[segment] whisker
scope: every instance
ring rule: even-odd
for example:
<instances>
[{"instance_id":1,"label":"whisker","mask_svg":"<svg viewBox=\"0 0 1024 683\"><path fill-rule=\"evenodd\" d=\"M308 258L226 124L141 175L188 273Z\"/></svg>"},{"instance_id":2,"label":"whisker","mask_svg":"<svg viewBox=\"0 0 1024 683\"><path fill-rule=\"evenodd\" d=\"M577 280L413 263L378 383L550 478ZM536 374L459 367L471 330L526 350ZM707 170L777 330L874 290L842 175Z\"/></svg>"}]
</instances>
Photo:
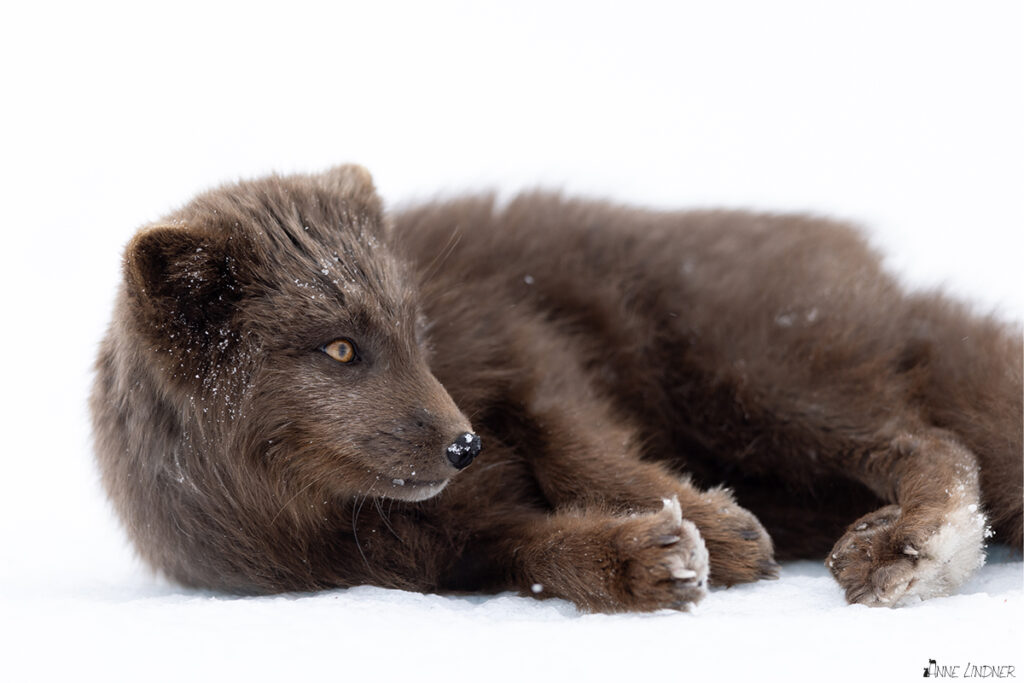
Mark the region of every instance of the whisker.
<instances>
[{"instance_id":1,"label":"whisker","mask_svg":"<svg viewBox=\"0 0 1024 683\"><path fill-rule=\"evenodd\" d=\"M403 541L403 539L399 536L390 523L389 516L384 513L381 503L382 497L374 497L374 504L382 521L390 533L399 541Z\"/></svg>"},{"instance_id":2,"label":"whisker","mask_svg":"<svg viewBox=\"0 0 1024 683\"><path fill-rule=\"evenodd\" d=\"M511 465L515 463L515 461L511 459L484 464L484 465L476 468L476 472L482 472L498 466Z\"/></svg>"},{"instance_id":3,"label":"whisker","mask_svg":"<svg viewBox=\"0 0 1024 683\"><path fill-rule=\"evenodd\" d=\"M449 258L460 241L462 236L457 226L452 232L446 245L443 249L426 268L424 279L429 280L443 266L445 261Z\"/></svg>"},{"instance_id":4,"label":"whisker","mask_svg":"<svg viewBox=\"0 0 1024 683\"><path fill-rule=\"evenodd\" d=\"M271 520L270 525L272 526L285 509L287 507L297 498L315 484L319 482L321 478L318 477L313 479L282 504Z\"/></svg>"},{"instance_id":5,"label":"whisker","mask_svg":"<svg viewBox=\"0 0 1024 683\"><path fill-rule=\"evenodd\" d=\"M368 560L362 548L358 538L357 523L358 517L365 502L369 494L367 492L358 503L354 505L354 509L352 517L352 529L355 542L358 550L368 570L373 574L373 569Z\"/></svg>"}]
</instances>

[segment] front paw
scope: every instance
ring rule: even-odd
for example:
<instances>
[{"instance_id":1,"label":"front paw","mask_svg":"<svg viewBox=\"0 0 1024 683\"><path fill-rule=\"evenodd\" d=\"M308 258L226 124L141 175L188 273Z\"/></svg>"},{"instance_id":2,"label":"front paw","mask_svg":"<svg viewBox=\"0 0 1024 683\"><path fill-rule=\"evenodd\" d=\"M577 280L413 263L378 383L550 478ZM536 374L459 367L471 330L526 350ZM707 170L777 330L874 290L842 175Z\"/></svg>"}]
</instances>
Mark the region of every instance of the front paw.
<instances>
[{"instance_id":1,"label":"front paw","mask_svg":"<svg viewBox=\"0 0 1024 683\"><path fill-rule=\"evenodd\" d=\"M697 524L710 554L710 583L716 586L729 586L739 583L778 578L779 566L775 563L772 539L754 514L736 504L728 490L717 488L706 492L686 508L686 516Z\"/></svg>"},{"instance_id":2,"label":"front paw","mask_svg":"<svg viewBox=\"0 0 1024 683\"><path fill-rule=\"evenodd\" d=\"M651 611L663 608L685 610L702 599L707 593L708 553L699 532L693 523L683 519L678 499L665 500L662 511L623 520L616 531L615 542L619 565L613 575L612 588L615 600L623 611Z\"/></svg>"},{"instance_id":3,"label":"front paw","mask_svg":"<svg viewBox=\"0 0 1024 683\"><path fill-rule=\"evenodd\" d=\"M959 507L931 521L906 519L898 505L890 505L862 517L852 524L835 545L826 563L835 578L844 589L848 602L876 606L895 606L912 601L950 594L976 569L984 563L985 518L974 505Z\"/></svg>"}]
</instances>

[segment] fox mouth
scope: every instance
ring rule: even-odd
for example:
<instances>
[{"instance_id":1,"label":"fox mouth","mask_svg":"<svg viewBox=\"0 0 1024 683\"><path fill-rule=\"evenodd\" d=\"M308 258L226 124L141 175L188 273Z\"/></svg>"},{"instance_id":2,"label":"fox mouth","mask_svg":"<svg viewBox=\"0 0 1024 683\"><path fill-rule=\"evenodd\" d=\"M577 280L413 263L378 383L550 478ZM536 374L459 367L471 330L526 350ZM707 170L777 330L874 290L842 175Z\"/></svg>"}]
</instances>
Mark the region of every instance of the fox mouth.
<instances>
[{"instance_id":1,"label":"fox mouth","mask_svg":"<svg viewBox=\"0 0 1024 683\"><path fill-rule=\"evenodd\" d=\"M435 480L412 479L406 478L392 478L390 487L386 495L397 499L409 501L419 501L431 498L438 494L448 485L449 479Z\"/></svg>"},{"instance_id":2,"label":"fox mouth","mask_svg":"<svg viewBox=\"0 0 1024 683\"><path fill-rule=\"evenodd\" d=\"M413 488L427 486L432 487L441 485L442 486L448 482L448 479L438 480L431 480L400 478L394 478L390 481L393 487L404 487Z\"/></svg>"}]
</instances>

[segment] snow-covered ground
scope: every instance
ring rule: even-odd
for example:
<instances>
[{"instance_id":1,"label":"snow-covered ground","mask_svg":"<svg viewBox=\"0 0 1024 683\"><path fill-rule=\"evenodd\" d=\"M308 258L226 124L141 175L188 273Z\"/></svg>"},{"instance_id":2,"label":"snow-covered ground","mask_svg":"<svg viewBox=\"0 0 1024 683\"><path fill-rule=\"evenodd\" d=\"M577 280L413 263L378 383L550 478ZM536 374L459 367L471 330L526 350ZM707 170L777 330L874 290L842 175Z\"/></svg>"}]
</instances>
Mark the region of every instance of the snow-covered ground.
<instances>
[{"instance_id":1,"label":"snow-covered ground","mask_svg":"<svg viewBox=\"0 0 1024 683\"><path fill-rule=\"evenodd\" d=\"M781 580L713 592L693 614L579 615L570 605L509 596L452 598L362 588L308 596L240 599L181 590L150 577L133 559L96 483L85 405L94 353L109 314L122 246L137 227L217 182L274 171L315 171L346 160L367 165L388 203L488 187L506 193L537 185L663 207L723 205L829 213L861 222L910 287L942 287L1008 320L1024 320L1021 256L1024 251L1024 10L1019 2L724 2L709 3L435 3L170 3L22 3L5 9L0 28L0 151L4 213L2 425L5 445L0 494L0 680L289 680L297 678L407 680L550 680L674 679L901 680L920 677L930 658L944 666L1011 665L1024 675L1022 559L1002 549L957 595L895 610L849 607L819 562L784 565Z\"/></svg>"},{"instance_id":2,"label":"snow-covered ground","mask_svg":"<svg viewBox=\"0 0 1024 683\"><path fill-rule=\"evenodd\" d=\"M544 602L513 596L451 598L366 587L314 595L243 599L187 592L126 575L120 580L81 576L63 586L15 596L4 593L4 620L12 624L3 669L52 680L71 680L83 672L110 680L188 680L196 673L209 680L307 680L326 675L343 681L379 675L379 680L426 681L533 680L595 681L614 680L656 680L670 675L682 680L902 680L919 677L931 658L943 665L982 664L1021 667L1021 563L1014 561L987 566L956 596L895 610L848 606L819 563L801 562L784 565L781 580L713 592L695 612L624 616L580 615L571 604L556 600Z\"/></svg>"}]
</instances>

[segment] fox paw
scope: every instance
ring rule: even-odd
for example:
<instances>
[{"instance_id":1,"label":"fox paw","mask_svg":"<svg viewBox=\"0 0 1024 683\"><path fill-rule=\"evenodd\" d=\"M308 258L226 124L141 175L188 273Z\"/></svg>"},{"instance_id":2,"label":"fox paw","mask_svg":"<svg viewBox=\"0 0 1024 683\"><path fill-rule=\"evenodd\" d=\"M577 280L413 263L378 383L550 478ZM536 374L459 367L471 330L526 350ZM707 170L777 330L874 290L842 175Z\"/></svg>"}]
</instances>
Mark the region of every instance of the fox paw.
<instances>
[{"instance_id":1,"label":"fox paw","mask_svg":"<svg viewBox=\"0 0 1024 683\"><path fill-rule=\"evenodd\" d=\"M779 566L775 561L772 539L754 514L736 504L728 490L718 488L710 490L701 495L699 502L687 508L686 515L696 523L705 542L710 556L710 583L716 586L728 586L739 583L778 578Z\"/></svg>"},{"instance_id":2,"label":"fox paw","mask_svg":"<svg viewBox=\"0 0 1024 683\"><path fill-rule=\"evenodd\" d=\"M972 572L984 564L985 518L973 504L957 508L933 524L909 523L903 518L900 506L890 505L862 517L852 524L835 545L826 563L832 574L844 589L848 602L876 606L897 606L919 599L948 595L963 583Z\"/></svg>"},{"instance_id":3,"label":"fox paw","mask_svg":"<svg viewBox=\"0 0 1024 683\"><path fill-rule=\"evenodd\" d=\"M649 611L665 608L685 610L702 599L707 593L708 563L708 552L697 528L692 522L683 519L678 499L665 499L663 509L655 513L624 519L617 531L615 544L619 561L614 589L616 602L625 610Z\"/></svg>"}]
</instances>

